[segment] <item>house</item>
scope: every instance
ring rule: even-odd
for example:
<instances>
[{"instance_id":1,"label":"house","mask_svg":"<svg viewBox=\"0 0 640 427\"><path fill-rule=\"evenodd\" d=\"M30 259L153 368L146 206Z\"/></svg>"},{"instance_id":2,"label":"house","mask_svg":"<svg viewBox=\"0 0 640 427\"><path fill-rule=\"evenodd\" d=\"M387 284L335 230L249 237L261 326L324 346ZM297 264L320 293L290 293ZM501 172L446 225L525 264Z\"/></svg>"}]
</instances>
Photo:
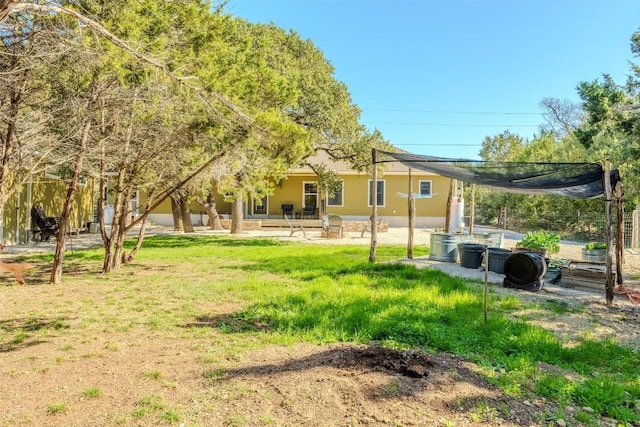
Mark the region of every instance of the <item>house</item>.
<instances>
[{"instance_id":1,"label":"house","mask_svg":"<svg viewBox=\"0 0 640 427\"><path fill-rule=\"evenodd\" d=\"M44 174L23 185L10 197L5 206L4 213L0 218L0 242L9 245L25 243L32 239L32 230L37 229L37 224L32 224L31 215L31 208L36 204L42 206L47 215L53 217L60 217L68 188L68 183L53 175ZM69 224L69 231L77 231L86 229L87 223L92 222L94 217L94 194L92 180L87 180L79 184L74 197L74 202Z\"/></svg>"},{"instance_id":2,"label":"house","mask_svg":"<svg viewBox=\"0 0 640 427\"><path fill-rule=\"evenodd\" d=\"M321 161L338 174L342 182L342 188L331 197L318 197L318 178L308 166L291 169L286 179L279 183L273 195L264 199L262 208L253 201L250 206L249 217L258 217L265 216L271 218L282 217L282 204L293 204L294 215L304 217L304 207L308 205L316 205L314 216L319 216L319 200L324 201L324 213L336 214L347 220L368 220L372 214L373 188L371 175L353 170L347 163L331 161L327 158L313 157L309 162ZM415 199L415 208L414 225L418 227L442 227L445 223L447 201L451 180L428 172L412 171L412 193ZM377 213L391 226L408 226L409 169L399 163L387 163L384 172L378 175L378 186Z\"/></svg>"},{"instance_id":3,"label":"house","mask_svg":"<svg viewBox=\"0 0 640 427\"><path fill-rule=\"evenodd\" d=\"M283 205L292 205L291 216L302 219L320 219L320 203L324 203L323 214L331 213L341 216L344 220L368 221L372 213L372 178L370 174L353 170L347 163L332 161L325 155L316 155L308 160L312 162L321 161L337 173L342 181L342 189L329 198L318 194L318 177L309 166L304 166L291 169L288 176L275 185L274 194L266 197L262 201L254 200L248 201L245 206L245 219L270 219L283 218ZM413 186L412 190L415 200L414 227L443 227L445 223L447 204L451 179L428 172L413 170L412 175ZM378 178L378 215L391 226L408 226L408 185L409 169L397 162L385 164L386 169ZM172 225L171 202L167 200L148 217L156 223L163 225ZM227 219L231 210L231 203L224 200L221 194L214 195L218 212ZM206 224L207 215L201 211L197 204L192 204L192 220L195 225ZM307 211L304 207L314 207Z\"/></svg>"}]
</instances>

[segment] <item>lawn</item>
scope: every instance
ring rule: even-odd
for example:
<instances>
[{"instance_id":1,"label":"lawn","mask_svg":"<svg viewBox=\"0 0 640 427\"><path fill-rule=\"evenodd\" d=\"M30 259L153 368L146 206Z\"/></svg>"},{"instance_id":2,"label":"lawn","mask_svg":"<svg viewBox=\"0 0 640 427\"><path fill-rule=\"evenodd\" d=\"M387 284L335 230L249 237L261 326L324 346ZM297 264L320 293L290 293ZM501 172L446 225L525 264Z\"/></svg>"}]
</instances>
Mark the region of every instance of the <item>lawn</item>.
<instances>
[{"instance_id":1,"label":"lawn","mask_svg":"<svg viewBox=\"0 0 640 427\"><path fill-rule=\"evenodd\" d=\"M499 402L529 402L540 426L559 419L585 425L598 425L604 418L628 425L640 421L640 379L637 350L585 334L579 342L567 343L517 314L531 308L514 296L504 297L490 291L488 321L484 321L482 287L438 272L392 262L405 256L405 247L378 247L378 264L367 263L369 247L316 245L257 238L166 236L147 238L135 263L109 275L100 275L101 250L76 251L65 259L64 285L53 286L46 284L49 254L28 258L40 268L29 276L29 286L1 286L0 350L2 383L10 389L0 399L0 425L353 425L418 424L438 415L443 425L490 424L506 420L517 425L518 415ZM444 363L442 357L453 357L456 365L442 371L456 381L470 367L477 386L492 396L460 397L444 405L427 409L425 392L438 385L433 374L414 380L391 375L381 367L362 363L371 348L405 357L432 357L434 371ZM542 301L534 307L539 316L559 319L572 308ZM355 385L345 382L355 372L336 355L344 355L344 348L350 348L361 382Z\"/></svg>"}]
</instances>

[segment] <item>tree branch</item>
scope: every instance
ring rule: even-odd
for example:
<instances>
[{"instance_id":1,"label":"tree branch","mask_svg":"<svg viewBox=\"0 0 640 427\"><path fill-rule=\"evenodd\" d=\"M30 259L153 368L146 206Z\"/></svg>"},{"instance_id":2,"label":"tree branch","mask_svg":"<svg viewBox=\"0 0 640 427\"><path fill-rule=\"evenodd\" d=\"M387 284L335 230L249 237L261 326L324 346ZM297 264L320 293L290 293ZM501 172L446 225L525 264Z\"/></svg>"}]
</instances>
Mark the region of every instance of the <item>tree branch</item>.
<instances>
[{"instance_id":1,"label":"tree branch","mask_svg":"<svg viewBox=\"0 0 640 427\"><path fill-rule=\"evenodd\" d=\"M167 66L144 54L132 48L125 42L116 36L99 23L75 11L59 6L51 4L47 5L28 3L18 3L19 0L0 0L0 22L5 19L9 13L25 11L46 12L53 12L67 15L73 17L98 33L112 43L135 58L152 66L176 82L194 91L203 105L207 106L209 110L217 114L221 118L225 117L202 95L200 88L189 83L185 80L195 78L193 77L182 77L177 75L166 67ZM206 94L217 100L243 122L250 125L253 123L253 118L245 113L235 104L222 95L214 92Z\"/></svg>"}]
</instances>

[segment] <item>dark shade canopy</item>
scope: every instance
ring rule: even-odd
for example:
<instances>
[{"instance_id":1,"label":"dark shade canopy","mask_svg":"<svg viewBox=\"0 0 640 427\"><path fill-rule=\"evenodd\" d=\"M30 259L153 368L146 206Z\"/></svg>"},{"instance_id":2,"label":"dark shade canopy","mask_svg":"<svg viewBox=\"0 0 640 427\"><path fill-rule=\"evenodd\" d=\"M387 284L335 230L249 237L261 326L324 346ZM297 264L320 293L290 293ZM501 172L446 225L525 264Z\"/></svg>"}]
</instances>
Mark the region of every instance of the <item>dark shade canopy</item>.
<instances>
[{"instance_id":1,"label":"dark shade canopy","mask_svg":"<svg viewBox=\"0 0 640 427\"><path fill-rule=\"evenodd\" d=\"M413 154L404 152L398 153L377 150L376 162L381 163L397 161L410 168L434 173L450 178L495 188L508 192L526 194L553 194L578 199L596 198L604 195L604 171L602 165L595 163L544 163L522 162L499 162L457 159L451 159ZM613 188L619 179L618 171L611 171L611 184Z\"/></svg>"}]
</instances>

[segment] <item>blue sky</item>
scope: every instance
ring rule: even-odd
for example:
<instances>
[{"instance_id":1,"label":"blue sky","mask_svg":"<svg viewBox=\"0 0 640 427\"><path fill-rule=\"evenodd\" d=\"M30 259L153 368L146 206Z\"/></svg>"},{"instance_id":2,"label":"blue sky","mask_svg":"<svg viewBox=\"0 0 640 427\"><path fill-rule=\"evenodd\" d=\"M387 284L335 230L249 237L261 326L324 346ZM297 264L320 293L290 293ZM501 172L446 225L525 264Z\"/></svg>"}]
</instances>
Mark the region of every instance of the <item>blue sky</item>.
<instances>
[{"instance_id":1,"label":"blue sky","mask_svg":"<svg viewBox=\"0 0 640 427\"><path fill-rule=\"evenodd\" d=\"M603 73L610 74L617 83L623 84L630 73L629 61L640 62L630 51L630 36L640 29L640 0L359 0L231 0L225 11L250 22L273 23L313 41L335 68L335 77L346 84L354 102L362 109L361 123L370 129L378 128L390 143L413 153L458 158L477 158L483 139L507 131L531 140L542 122L540 101L547 97L579 101L576 90L579 82L601 79Z\"/></svg>"}]
</instances>

